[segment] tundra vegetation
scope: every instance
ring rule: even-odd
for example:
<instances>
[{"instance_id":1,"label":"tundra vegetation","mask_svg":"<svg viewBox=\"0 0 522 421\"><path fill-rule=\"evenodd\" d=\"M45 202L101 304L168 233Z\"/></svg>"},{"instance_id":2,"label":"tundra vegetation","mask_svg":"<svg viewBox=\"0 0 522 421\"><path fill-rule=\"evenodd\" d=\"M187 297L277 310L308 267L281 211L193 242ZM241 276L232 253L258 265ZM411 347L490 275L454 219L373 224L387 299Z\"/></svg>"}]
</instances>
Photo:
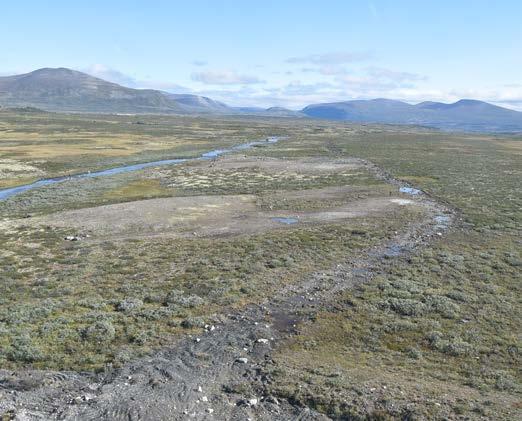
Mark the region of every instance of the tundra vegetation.
<instances>
[{"instance_id":1,"label":"tundra vegetation","mask_svg":"<svg viewBox=\"0 0 522 421\"><path fill-rule=\"evenodd\" d=\"M0 202L0 367L14 369L100 370L125 363L171 343L181 335L198 332L208 323L217 323L224 314L270 298L283 287L352 257L363 257L371 249L427 215L415 200L380 178L358 158L365 159L449 205L459 215L456 225L447 233L403 258L381 260L368 281L344 292L340 302L318 309L262 368L271 377L268 393L339 419L436 418L512 418L521 408L520 277L522 261L520 249L522 138L455 134L412 128L282 119L202 118L197 117L68 115L47 113L2 111L0 115L0 184L6 188L44 177L53 177L166 158L197 157L203 152L278 134L286 139L268 147L256 147L211 161L197 161L100 178L67 181L21 194ZM124 216L130 208L111 208L134 201L156 215L163 203L151 199L166 199L183 211L157 217L171 220L162 226ZM241 219L257 221L252 231L218 231ZM103 225L103 216L124 209L119 226ZM301 222L288 226L270 221L271 216L297 216ZM411 206L376 205L391 198L412 201Z\"/></svg>"}]
</instances>

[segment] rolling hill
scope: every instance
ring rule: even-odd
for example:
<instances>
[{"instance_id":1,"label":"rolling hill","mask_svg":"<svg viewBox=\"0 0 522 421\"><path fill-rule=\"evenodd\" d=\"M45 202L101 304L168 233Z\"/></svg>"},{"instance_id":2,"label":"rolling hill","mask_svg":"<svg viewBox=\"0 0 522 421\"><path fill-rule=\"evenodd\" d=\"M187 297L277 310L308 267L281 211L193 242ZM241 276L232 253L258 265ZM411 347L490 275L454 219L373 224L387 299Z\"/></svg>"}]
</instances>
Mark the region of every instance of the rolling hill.
<instances>
[{"instance_id":1,"label":"rolling hill","mask_svg":"<svg viewBox=\"0 0 522 421\"><path fill-rule=\"evenodd\" d=\"M305 107L302 112L309 117L356 122L419 125L448 130L496 132L522 132L522 113L504 108L480 101L464 99L451 104L436 102L424 102L414 105L400 101L385 99L375 99L373 100L357 100L342 102L316 104Z\"/></svg>"},{"instance_id":2,"label":"rolling hill","mask_svg":"<svg viewBox=\"0 0 522 421\"><path fill-rule=\"evenodd\" d=\"M0 105L4 107L35 107L50 111L121 113L197 113L221 112L229 108L225 105L207 98L195 95L177 95L149 89L132 89L91 76L81 72L64 68L44 68L25 74L0 77Z\"/></svg>"},{"instance_id":3,"label":"rolling hill","mask_svg":"<svg viewBox=\"0 0 522 421\"><path fill-rule=\"evenodd\" d=\"M419 125L446 130L513 133L522 131L522 113L480 101L464 99L451 104L427 101L414 105L400 101L387 99L357 100L341 102L312 104L299 111L295 111L280 107L263 108L253 107L230 107L223 103L203 96L187 94L176 94L150 89L133 89L100 79L81 72L65 68L44 68L25 74L0 77L0 107L32 109L41 109L46 111L143 114L211 114L248 115L270 117L306 117L364 123Z\"/></svg>"}]
</instances>

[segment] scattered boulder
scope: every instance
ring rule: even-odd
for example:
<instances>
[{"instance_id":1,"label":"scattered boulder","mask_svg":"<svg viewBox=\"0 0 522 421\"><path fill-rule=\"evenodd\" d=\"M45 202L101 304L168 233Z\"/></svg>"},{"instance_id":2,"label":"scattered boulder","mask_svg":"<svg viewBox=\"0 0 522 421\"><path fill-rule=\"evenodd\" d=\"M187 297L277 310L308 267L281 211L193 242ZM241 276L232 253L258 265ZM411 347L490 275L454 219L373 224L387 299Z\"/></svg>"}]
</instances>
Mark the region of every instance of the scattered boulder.
<instances>
[{"instance_id":1,"label":"scattered boulder","mask_svg":"<svg viewBox=\"0 0 522 421\"><path fill-rule=\"evenodd\" d=\"M264 400L266 402L271 403L275 405L279 405L279 401L276 397L269 395L271 396L267 396Z\"/></svg>"},{"instance_id":2,"label":"scattered boulder","mask_svg":"<svg viewBox=\"0 0 522 421\"><path fill-rule=\"evenodd\" d=\"M87 238L90 236L87 234L78 234L76 235L69 235L65 237L64 236L64 240L69 241L79 241L83 239Z\"/></svg>"},{"instance_id":3,"label":"scattered boulder","mask_svg":"<svg viewBox=\"0 0 522 421\"><path fill-rule=\"evenodd\" d=\"M252 407L257 405L258 403L258 399L256 398L250 398L248 399L242 399L237 402L237 405L240 406L245 406Z\"/></svg>"}]
</instances>

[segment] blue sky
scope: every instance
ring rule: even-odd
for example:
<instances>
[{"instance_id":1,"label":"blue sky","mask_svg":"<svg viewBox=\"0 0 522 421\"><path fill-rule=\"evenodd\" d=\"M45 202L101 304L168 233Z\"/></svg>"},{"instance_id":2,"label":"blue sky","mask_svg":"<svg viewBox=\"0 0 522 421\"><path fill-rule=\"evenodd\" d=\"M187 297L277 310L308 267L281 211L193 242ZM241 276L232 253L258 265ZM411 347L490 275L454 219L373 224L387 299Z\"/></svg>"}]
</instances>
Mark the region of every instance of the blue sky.
<instances>
[{"instance_id":1,"label":"blue sky","mask_svg":"<svg viewBox=\"0 0 522 421\"><path fill-rule=\"evenodd\" d=\"M27 0L23 2L3 2L0 16L0 74L24 73L42 67L70 67L128 86L204 94L234 105L284 106L299 108L309 103L364 98L386 97L415 102L426 100L454 101L460 98L475 98L522 110L522 0L409 1L405 0L283 1L171 1L145 0L35 1Z\"/></svg>"}]
</instances>

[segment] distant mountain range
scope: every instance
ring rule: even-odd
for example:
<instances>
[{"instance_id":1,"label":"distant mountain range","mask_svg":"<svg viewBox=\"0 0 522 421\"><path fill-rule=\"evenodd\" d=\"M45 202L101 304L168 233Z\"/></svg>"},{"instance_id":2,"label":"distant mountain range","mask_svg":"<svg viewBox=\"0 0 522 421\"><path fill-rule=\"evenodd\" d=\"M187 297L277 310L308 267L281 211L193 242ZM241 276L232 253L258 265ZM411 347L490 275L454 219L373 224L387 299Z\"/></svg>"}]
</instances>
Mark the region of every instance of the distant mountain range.
<instances>
[{"instance_id":1,"label":"distant mountain range","mask_svg":"<svg viewBox=\"0 0 522 421\"><path fill-rule=\"evenodd\" d=\"M33 107L48 111L143 114L143 113L170 114L207 114L252 115L271 117L306 117L345 121L349 122L418 125L450 130L496 132L522 132L522 113L493 105L485 102L472 100L461 100L451 104L435 102L424 102L414 105L399 101L386 99L360 100L309 105L299 112L280 107L263 108L249 107L231 107L221 102L202 96L186 94L174 94L152 89L133 89L100 79L81 72L64 68L44 68L25 74L0 77L0 106L10 108Z\"/></svg>"},{"instance_id":2,"label":"distant mountain range","mask_svg":"<svg viewBox=\"0 0 522 421\"><path fill-rule=\"evenodd\" d=\"M448 130L492 132L522 132L522 113L480 101L464 99L451 104L436 102L424 102L414 105L399 101L386 99L375 99L373 100L358 100L342 102L316 104L305 107L302 111L308 117L366 123L378 123L416 125L432 127Z\"/></svg>"}]
</instances>

